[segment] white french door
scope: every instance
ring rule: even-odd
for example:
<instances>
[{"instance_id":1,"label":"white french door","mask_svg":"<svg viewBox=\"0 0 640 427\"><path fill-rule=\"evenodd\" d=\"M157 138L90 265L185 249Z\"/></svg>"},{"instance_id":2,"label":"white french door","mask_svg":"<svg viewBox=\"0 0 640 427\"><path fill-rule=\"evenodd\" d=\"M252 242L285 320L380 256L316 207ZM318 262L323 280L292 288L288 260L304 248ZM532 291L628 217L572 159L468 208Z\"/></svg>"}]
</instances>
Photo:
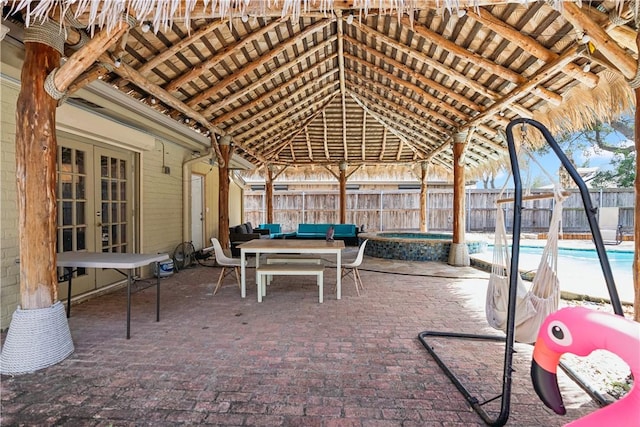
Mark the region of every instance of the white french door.
<instances>
[{"instance_id":1,"label":"white french door","mask_svg":"<svg viewBox=\"0 0 640 427\"><path fill-rule=\"evenodd\" d=\"M133 237L134 212L133 205L133 182L134 154L126 151L101 147L81 138L65 134L58 134L57 175L58 231L57 252L83 251L94 252L125 252L134 250ZM107 269L91 269L77 268L73 276L73 295L83 294L121 280L123 276L115 271ZM67 296L67 281L59 284L59 293L61 300ZM65 273L61 268L59 274Z\"/></svg>"}]
</instances>

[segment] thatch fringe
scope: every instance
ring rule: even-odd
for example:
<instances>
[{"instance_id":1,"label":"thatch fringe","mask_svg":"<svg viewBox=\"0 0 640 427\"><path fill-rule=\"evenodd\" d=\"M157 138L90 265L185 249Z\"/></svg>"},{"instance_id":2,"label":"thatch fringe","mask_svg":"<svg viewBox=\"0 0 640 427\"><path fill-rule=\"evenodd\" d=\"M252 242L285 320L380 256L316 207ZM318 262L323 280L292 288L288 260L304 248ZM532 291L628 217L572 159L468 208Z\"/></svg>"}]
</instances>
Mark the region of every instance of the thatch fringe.
<instances>
[{"instance_id":1,"label":"thatch fringe","mask_svg":"<svg viewBox=\"0 0 640 427\"><path fill-rule=\"evenodd\" d=\"M581 130L592 127L598 121L605 122L613 119L630 110L635 105L633 91L622 75L617 73L606 71L599 74L600 82L595 88L590 90L582 87L576 87L567 92L563 105L546 111L542 110L534 113L534 118L544 124L552 134L556 134Z\"/></svg>"},{"instance_id":2,"label":"thatch fringe","mask_svg":"<svg viewBox=\"0 0 640 427\"><path fill-rule=\"evenodd\" d=\"M154 28L169 28L174 21L190 22L192 16L218 17L223 20L249 16L266 16L278 10L282 17L290 16L295 20L312 9L318 12L328 14L334 12L334 0L117 0L108 1L102 0L40 0L34 5L34 0L0 0L0 4L12 3L12 11L24 11L27 27L32 20L45 20L54 12L60 12L58 16L65 16L67 11L71 11L75 19L85 15L88 26L96 26L110 30L127 14L140 21L152 22ZM367 17L370 10L375 9L377 14L397 14L399 18L405 14L412 17L417 9L429 8L450 14L464 8L496 4L495 0L355 0L352 8ZM560 11L564 1L577 1L575 0L551 0L551 6ZM614 0L618 8L623 4L625 0Z\"/></svg>"}]
</instances>

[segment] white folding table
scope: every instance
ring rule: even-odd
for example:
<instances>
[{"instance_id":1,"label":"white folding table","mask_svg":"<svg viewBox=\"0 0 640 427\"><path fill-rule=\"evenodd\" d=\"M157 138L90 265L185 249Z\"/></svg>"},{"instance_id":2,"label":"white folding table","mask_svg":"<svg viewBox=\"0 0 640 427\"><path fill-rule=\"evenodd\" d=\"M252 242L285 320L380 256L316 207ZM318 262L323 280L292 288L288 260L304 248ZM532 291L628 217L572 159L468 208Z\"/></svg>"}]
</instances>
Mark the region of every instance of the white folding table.
<instances>
[{"instance_id":1,"label":"white folding table","mask_svg":"<svg viewBox=\"0 0 640 427\"><path fill-rule=\"evenodd\" d=\"M126 338L130 339L130 317L131 295L132 273L134 269L154 263L156 263L157 276L156 321L159 321L160 293L160 284L159 263L169 259L169 255L165 253L157 254L144 254L122 253L100 252L65 252L57 254L57 267L64 267L67 272L68 280L67 317L70 317L72 276L74 268L106 268L118 270L120 269L127 270L127 317Z\"/></svg>"},{"instance_id":2,"label":"white folding table","mask_svg":"<svg viewBox=\"0 0 640 427\"><path fill-rule=\"evenodd\" d=\"M341 299L341 253L345 246L344 241L340 240L331 241L307 239L256 239L237 245L241 252L241 297L246 298L246 276L245 272L246 256L247 252L256 254L256 268L259 267L259 258L261 253L302 254L334 254L336 257L336 266L337 270L336 277L336 293L337 299Z\"/></svg>"}]
</instances>

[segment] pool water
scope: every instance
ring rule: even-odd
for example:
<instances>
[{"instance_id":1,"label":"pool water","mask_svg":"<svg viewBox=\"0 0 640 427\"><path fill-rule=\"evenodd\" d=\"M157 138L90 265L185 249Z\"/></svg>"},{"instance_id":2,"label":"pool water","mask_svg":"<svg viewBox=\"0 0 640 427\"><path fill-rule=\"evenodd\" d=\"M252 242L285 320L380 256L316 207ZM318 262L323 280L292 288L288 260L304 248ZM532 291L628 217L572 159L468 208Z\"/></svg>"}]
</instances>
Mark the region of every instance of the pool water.
<instances>
[{"instance_id":1,"label":"pool water","mask_svg":"<svg viewBox=\"0 0 640 427\"><path fill-rule=\"evenodd\" d=\"M558 248L558 274L561 290L579 294L585 294L593 297L610 299L597 253L594 249L576 249ZM633 302L634 295L633 286L633 274L632 265L634 253L630 251L607 250L607 256L620 299L624 302ZM537 268L543 248L535 246L520 246L519 266L521 270L533 269ZM492 251L494 246L490 245L488 250Z\"/></svg>"}]
</instances>

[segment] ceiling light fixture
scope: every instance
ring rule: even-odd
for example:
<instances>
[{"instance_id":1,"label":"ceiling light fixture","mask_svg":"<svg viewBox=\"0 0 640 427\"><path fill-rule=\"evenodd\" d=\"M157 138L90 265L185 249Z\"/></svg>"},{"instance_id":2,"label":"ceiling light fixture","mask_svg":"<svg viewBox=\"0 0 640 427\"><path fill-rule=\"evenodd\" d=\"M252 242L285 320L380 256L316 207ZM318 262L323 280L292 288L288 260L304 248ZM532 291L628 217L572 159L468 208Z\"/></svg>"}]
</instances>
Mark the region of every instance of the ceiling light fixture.
<instances>
[{"instance_id":1,"label":"ceiling light fixture","mask_svg":"<svg viewBox=\"0 0 640 427\"><path fill-rule=\"evenodd\" d=\"M458 9L457 12L457 17L460 18L464 17L465 16L467 12L466 9Z\"/></svg>"},{"instance_id":2,"label":"ceiling light fixture","mask_svg":"<svg viewBox=\"0 0 640 427\"><path fill-rule=\"evenodd\" d=\"M583 70L585 73L590 72L591 68L591 64L588 62L583 66Z\"/></svg>"},{"instance_id":3,"label":"ceiling light fixture","mask_svg":"<svg viewBox=\"0 0 640 427\"><path fill-rule=\"evenodd\" d=\"M587 33L583 33L580 39L580 40L582 44L586 44L590 42L591 38L590 37Z\"/></svg>"},{"instance_id":4,"label":"ceiling light fixture","mask_svg":"<svg viewBox=\"0 0 640 427\"><path fill-rule=\"evenodd\" d=\"M147 33L149 32L151 28L151 24L148 22L144 22L142 26L141 25L141 30L143 33Z\"/></svg>"},{"instance_id":5,"label":"ceiling light fixture","mask_svg":"<svg viewBox=\"0 0 640 427\"><path fill-rule=\"evenodd\" d=\"M346 23L350 25L352 24L354 20L354 15L352 11L348 16L346 20Z\"/></svg>"},{"instance_id":6,"label":"ceiling light fixture","mask_svg":"<svg viewBox=\"0 0 640 427\"><path fill-rule=\"evenodd\" d=\"M241 21L244 23L248 22L249 18L249 16L245 13L243 13L241 17Z\"/></svg>"}]
</instances>

